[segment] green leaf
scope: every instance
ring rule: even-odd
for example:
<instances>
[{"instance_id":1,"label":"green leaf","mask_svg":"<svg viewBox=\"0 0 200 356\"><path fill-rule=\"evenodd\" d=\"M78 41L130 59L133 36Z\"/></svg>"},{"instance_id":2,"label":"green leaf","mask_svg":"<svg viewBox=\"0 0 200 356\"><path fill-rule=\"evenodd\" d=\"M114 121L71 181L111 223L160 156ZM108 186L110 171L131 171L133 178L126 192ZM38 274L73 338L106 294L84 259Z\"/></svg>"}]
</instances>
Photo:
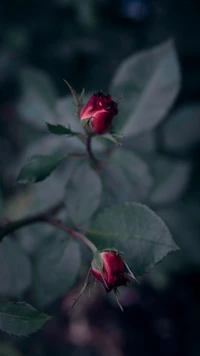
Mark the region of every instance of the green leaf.
<instances>
[{"instance_id":1,"label":"green leaf","mask_svg":"<svg viewBox=\"0 0 200 356\"><path fill-rule=\"evenodd\" d=\"M142 275L150 270L154 265L160 261L170 252L179 249L174 242L170 233L164 222L151 210L147 206L137 203L126 203L124 204L119 204L110 208L105 209L102 213L98 214L87 231L88 236L93 237L92 240L99 249L103 249L113 247L120 251L124 252L123 258L136 275Z\"/></svg>"},{"instance_id":2,"label":"green leaf","mask_svg":"<svg viewBox=\"0 0 200 356\"><path fill-rule=\"evenodd\" d=\"M71 130L68 126L68 128L58 124L59 125L54 125L47 122L46 123L47 126L49 131L54 134L58 135L62 135L75 136L80 135L80 133L72 131Z\"/></svg>"},{"instance_id":3,"label":"green leaf","mask_svg":"<svg viewBox=\"0 0 200 356\"><path fill-rule=\"evenodd\" d=\"M45 314L38 311L28 304L24 303L4 302L0 302L0 329L5 332L12 335L21 336L26 336L37 331L42 328L47 321L51 319L51 317Z\"/></svg>"},{"instance_id":4,"label":"green leaf","mask_svg":"<svg viewBox=\"0 0 200 356\"><path fill-rule=\"evenodd\" d=\"M141 201L146 199L150 193L150 189L152 188L153 182L148 166L144 160L138 156L129 151L122 148L123 149L116 149L109 158L104 168L101 173L102 184L104 188L103 190L104 206L108 206L112 204L127 201L133 201L137 200Z\"/></svg>"},{"instance_id":5,"label":"green leaf","mask_svg":"<svg viewBox=\"0 0 200 356\"><path fill-rule=\"evenodd\" d=\"M81 124L83 128L86 128L88 126L90 119L90 117L86 117L86 118L81 120Z\"/></svg>"},{"instance_id":6,"label":"green leaf","mask_svg":"<svg viewBox=\"0 0 200 356\"><path fill-rule=\"evenodd\" d=\"M16 241L13 241L10 237L6 237L1 241L0 246L0 295L3 296L18 297L30 286L31 280L31 267L30 262L26 255L23 252Z\"/></svg>"},{"instance_id":7,"label":"green leaf","mask_svg":"<svg viewBox=\"0 0 200 356\"><path fill-rule=\"evenodd\" d=\"M101 135L101 138L104 138L109 140L116 144L116 146L120 146L122 145L119 140L118 137L109 133L105 133L107 134Z\"/></svg>"},{"instance_id":8,"label":"green leaf","mask_svg":"<svg viewBox=\"0 0 200 356\"><path fill-rule=\"evenodd\" d=\"M40 129L44 129L44 121L54 121L56 118L55 110L56 104L57 94L52 84L50 77L43 71L32 68L28 68L20 71L20 75L22 90L22 96L18 106L18 110L20 114L25 121L36 127Z\"/></svg>"},{"instance_id":9,"label":"green leaf","mask_svg":"<svg viewBox=\"0 0 200 356\"><path fill-rule=\"evenodd\" d=\"M64 157L65 156L60 156L54 155L50 156L44 155L36 155L32 157L31 157L24 167L21 170L17 178L16 182L19 183L25 184L30 183L34 183L39 182L45 179L56 169L60 162Z\"/></svg>"},{"instance_id":10,"label":"green leaf","mask_svg":"<svg viewBox=\"0 0 200 356\"><path fill-rule=\"evenodd\" d=\"M79 271L81 258L80 255L79 245L74 241L69 239L67 234L63 235L56 233L44 241L43 245L39 247L38 253L35 258L34 274L33 295L38 306L43 307L51 303L69 291L76 279Z\"/></svg>"},{"instance_id":11,"label":"green leaf","mask_svg":"<svg viewBox=\"0 0 200 356\"><path fill-rule=\"evenodd\" d=\"M66 187L66 206L68 215L67 216L72 219L75 225L80 226L89 220L95 212L100 204L102 189L101 181L99 177L95 171L91 169L87 163L84 163L75 169L73 177L68 183Z\"/></svg>"},{"instance_id":12,"label":"green leaf","mask_svg":"<svg viewBox=\"0 0 200 356\"><path fill-rule=\"evenodd\" d=\"M73 131L78 132L80 132L79 131L83 133L84 131L82 128L80 121L80 118L76 115L75 114L76 109L73 102L72 97L69 95L59 99L57 101L56 109L58 118L56 122L57 123L62 125L65 126L66 124L67 123Z\"/></svg>"},{"instance_id":13,"label":"green leaf","mask_svg":"<svg viewBox=\"0 0 200 356\"><path fill-rule=\"evenodd\" d=\"M192 104L186 104L179 108L171 114L166 122L163 127L163 135L164 141L166 148L175 151L180 151L187 150L193 147L197 143L199 142L200 136L200 105L196 103Z\"/></svg>"},{"instance_id":14,"label":"green leaf","mask_svg":"<svg viewBox=\"0 0 200 356\"><path fill-rule=\"evenodd\" d=\"M111 84L110 91L114 97L119 96L122 92L123 96L119 106L119 112L114 121L114 125L118 131L122 129L124 136L129 136L138 134L142 132L153 128L161 121L168 112L177 96L180 88L180 72L179 65L174 45L172 41L168 41L150 50L144 51L128 58L121 64Z\"/></svg>"}]
</instances>

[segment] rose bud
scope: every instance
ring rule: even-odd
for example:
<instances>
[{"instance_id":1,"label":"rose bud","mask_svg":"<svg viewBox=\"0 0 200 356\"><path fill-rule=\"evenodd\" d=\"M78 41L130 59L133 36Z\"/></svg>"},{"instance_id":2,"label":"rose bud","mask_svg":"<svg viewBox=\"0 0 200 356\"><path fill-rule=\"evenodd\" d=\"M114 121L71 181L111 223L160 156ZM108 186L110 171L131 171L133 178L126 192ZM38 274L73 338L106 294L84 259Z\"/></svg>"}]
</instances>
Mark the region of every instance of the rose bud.
<instances>
[{"instance_id":1,"label":"rose bud","mask_svg":"<svg viewBox=\"0 0 200 356\"><path fill-rule=\"evenodd\" d=\"M113 101L111 96L108 94L106 95L101 92L92 95L88 101L83 107L80 112L80 119L82 120L86 120L86 122L88 118L88 124L87 128L90 128L90 132L92 132L98 134L102 134L108 131L112 123L113 117L118 114L117 102Z\"/></svg>"},{"instance_id":2,"label":"rose bud","mask_svg":"<svg viewBox=\"0 0 200 356\"><path fill-rule=\"evenodd\" d=\"M117 287L122 286L126 286L129 281L130 283L130 277L136 280L135 276L133 274L126 263L122 259L118 251L114 250L104 250L104 251L96 253L92 262L91 267L91 271L95 278L101 282L104 286L108 294L113 288L115 294L117 291Z\"/></svg>"}]
</instances>

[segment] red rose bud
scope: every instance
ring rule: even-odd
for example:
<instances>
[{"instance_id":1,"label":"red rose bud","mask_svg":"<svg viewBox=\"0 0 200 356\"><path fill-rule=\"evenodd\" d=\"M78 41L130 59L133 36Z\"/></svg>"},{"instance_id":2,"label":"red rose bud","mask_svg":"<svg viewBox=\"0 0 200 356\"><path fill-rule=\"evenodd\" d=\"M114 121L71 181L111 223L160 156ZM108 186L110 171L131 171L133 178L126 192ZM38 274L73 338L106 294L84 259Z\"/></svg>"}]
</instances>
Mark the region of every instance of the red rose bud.
<instances>
[{"instance_id":1,"label":"red rose bud","mask_svg":"<svg viewBox=\"0 0 200 356\"><path fill-rule=\"evenodd\" d=\"M104 286L108 294L112 289L116 292L117 291L117 287L122 286L126 286L130 280L129 276L136 279L127 265L122 259L119 253L113 250L105 250L101 252L97 252L93 259L91 267L91 271L95 278L101 282ZM124 274L127 273L128 275Z\"/></svg>"},{"instance_id":2,"label":"red rose bud","mask_svg":"<svg viewBox=\"0 0 200 356\"><path fill-rule=\"evenodd\" d=\"M118 110L116 102L112 100L112 97L108 94L106 95L101 92L92 95L88 101L83 107L80 112L80 119L83 120L88 119L89 126L94 133L98 134L102 134L108 131L112 123L113 117L118 114Z\"/></svg>"}]
</instances>

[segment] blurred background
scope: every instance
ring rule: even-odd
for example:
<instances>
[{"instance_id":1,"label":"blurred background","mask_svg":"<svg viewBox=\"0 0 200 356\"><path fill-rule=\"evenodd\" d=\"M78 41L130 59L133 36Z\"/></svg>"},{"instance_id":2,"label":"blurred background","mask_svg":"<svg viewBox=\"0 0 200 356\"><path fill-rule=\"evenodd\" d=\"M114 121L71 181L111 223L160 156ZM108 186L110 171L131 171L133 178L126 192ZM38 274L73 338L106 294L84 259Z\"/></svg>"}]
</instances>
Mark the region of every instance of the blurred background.
<instances>
[{"instance_id":1,"label":"blurred background","mask_svg":"<svg viewBox=\"0 0 200 356\"><path fill-rule=\"evenodd\" d=\"M68 90L62 79L66 78L73 87L80 91L84 87L90 92L102 90L107 92L111 79L122 60L133 54L161 43L170 37L174 39L180 64L182 78L181 91L167 118L149 135L136 138L136 147L145 151L153 150L162 155L170 162L186 160L190 170L177 168L165 187L165 199L159 195L151 205L166 221L182 251L178 251L173 258L169 257L148 276L144 277L140 288L132 288L122 291L121 298L126 311L122 313L113 300L107 297L101 288L96 288L89 299L87 291L72 315L68 317L69 305L81 289L85 274L85 270L74 288L64 297L53 302L45 310L55 317L38 333L27 338L9 337L0 331L0 356L9 355L30 355L34 356L59 355L108 355L112 356L135 355L186 355L195 356L200 354L199 332L200 314L200 294L198 286L200 279L200 169L199 164L200 140L200 2L193 0L54 0L46 1L2 0L0 4L0 199L0 210L15 218L22 216L36 207L42 207L42 203L36 203L33 197L35 192L14 185L14 181L24 156L33 151L32 147L45 146L46 151L54 149L56 144L38 140L45 137L44 128L35 118L37 114L26 94L31 80L30 68L38 72L38 78L45 78L46 85L51 88L52 96L65 97ZM35 248L37 237L28 235L23 239L25 232L19 239L24 249L29 252ZM51 199L62 193L52 186ZM27 301L31 300L29 291L22 295ZM41 196L49 201L49 190ZM10 292L5 296L14 298L14 293ZM43 104L39 102L39 105L46 114ZM30 76L25 75L28 67ZM42 191L36 191L39 197Z\"/></svg>"}]
</instances>

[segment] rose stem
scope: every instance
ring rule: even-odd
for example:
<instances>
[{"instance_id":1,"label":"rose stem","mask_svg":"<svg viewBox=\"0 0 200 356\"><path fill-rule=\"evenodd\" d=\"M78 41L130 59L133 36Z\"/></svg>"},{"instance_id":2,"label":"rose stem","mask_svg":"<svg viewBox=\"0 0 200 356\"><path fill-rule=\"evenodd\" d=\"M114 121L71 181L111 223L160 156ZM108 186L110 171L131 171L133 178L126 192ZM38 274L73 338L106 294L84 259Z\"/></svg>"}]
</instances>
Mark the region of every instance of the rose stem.
<instances>
[{"instance_id":1,"label":"rose stem","mask_svg":"<svg viewBox=\"0 0 200 356\"><path fill-rule=\"evenodd\" d=\"M91 146L92 137L93 136L89 135L87 137L86 143L86 147L88 155L94 165L97 165L99 162L94 155L92 151Z\"/></svg>"},{"instance_id":2,"label":"rose stem","mask_svg":"<svg viewBox=\"0 0 200 356\"><path fill-rule=\"evenodd\" d=\"M74 237L79 239L80 240L85 244L95 253L97 250L96 246L85 236L82 234L76 231L71 229L63 224L61 221L55 220L51 218L44 218L43 222L47 222L53 226L57 227L62 230L66 232Z\"/></svg>"},{"instance_id":3,"label":"rose stem","mask_svg":"<svg viewBox=\"0 0 200 356\"><path fill-rule=\"evenodd\" d=\"M64 201L60 201L53 206L41 212L36 214L30 215L21 219L13 221L11 221L1 226L0 224L0 241L6 236L10 234L23 227L28 226L32 224L39 223L47 223L56 227L66 232L76 238L77 238L87 245L93 252L96 252L97 248L95 246L88 238L77 231L73 230L66 226L60 221L54 219L53 216L55 216L63 207L64 209Z\"/></svg>"}]
</instances>

